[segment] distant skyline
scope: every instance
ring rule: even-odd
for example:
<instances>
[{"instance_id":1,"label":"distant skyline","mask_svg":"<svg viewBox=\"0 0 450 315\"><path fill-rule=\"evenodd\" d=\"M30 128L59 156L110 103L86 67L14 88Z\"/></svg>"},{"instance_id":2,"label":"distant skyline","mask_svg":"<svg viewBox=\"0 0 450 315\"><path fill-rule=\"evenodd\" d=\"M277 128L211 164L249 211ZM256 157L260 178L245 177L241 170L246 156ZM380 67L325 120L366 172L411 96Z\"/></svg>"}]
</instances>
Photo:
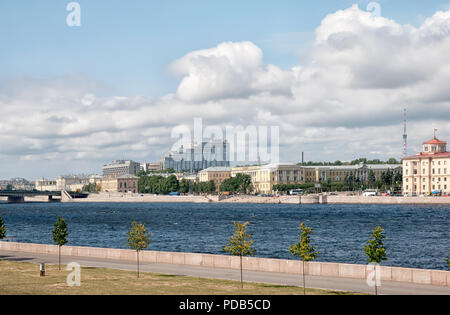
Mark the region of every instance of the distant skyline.
<instances>
[{"instance_id":1,"label":"distant skyline","mask_svg":"<svg viewBox=\"0 0 450 315\"><path fill-rule=\"evenodd\" d=\"M436 128L438 138L450 142L450 94L448 87L450 74L450 1L423 1L389 0L373 2L381 9L380 16L367 11L370 1L306 1L290 0L244 1L176 0L124 1L80 0L81 27L69 27L66 22L68 1L19 1L2 1L0 5L0 157L0 179L19 177L34 179L72 173L100 173L103 165L115 159L130 159L142 162L157 161L168 152L176 141L170 134L179 125L192 127L194 118L199 117L208 125L231 126L280 126L280 162L298 163L304 151L306 161L348 161L362 157L385 160L402 157L403 109L408 109L408 155L420 151L422 142L431 139Z\"/></svg>"}]
</instances>

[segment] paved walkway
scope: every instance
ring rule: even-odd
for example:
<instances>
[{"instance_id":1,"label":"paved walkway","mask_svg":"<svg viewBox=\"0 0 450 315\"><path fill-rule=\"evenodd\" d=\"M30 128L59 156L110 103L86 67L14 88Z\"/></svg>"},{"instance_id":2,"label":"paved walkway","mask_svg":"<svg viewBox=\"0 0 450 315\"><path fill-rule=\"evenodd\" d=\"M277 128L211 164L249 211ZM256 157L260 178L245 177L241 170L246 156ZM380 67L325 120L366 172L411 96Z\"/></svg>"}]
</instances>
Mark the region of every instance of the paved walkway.
<instances>
[{"instance_id":1,"label":"paved walkway","mask_svg":"<svg viewBox=\"0 0 450 315\"><path fill-rule=\"evenodd\" d=\"M236 270L193 266L182 265L147 263L140 263L140 272L148 272L164 274L193 276L207 278L236 280L240 280L240 271ZM373 293L374 289L368 286L366 281L357 279L310 276L306 276L306 286L310 288L325 289L366 293ZM393 295L450 295L450 288L446 287L405 283L384 281L378 289L378 294ZM301 276L278 273L247 271L244 270L244 281L296 286L302 286L302 282ZM62 256L61 258L63 265L72 262L76 262L82 266L91 267L99 267L124 270L136 270L136 261L129 261L80 257ZM54 264L58 264L58 255L39 254L0 250L0 260L8 260L12 261Z\"/></svg>"}]
</instances>

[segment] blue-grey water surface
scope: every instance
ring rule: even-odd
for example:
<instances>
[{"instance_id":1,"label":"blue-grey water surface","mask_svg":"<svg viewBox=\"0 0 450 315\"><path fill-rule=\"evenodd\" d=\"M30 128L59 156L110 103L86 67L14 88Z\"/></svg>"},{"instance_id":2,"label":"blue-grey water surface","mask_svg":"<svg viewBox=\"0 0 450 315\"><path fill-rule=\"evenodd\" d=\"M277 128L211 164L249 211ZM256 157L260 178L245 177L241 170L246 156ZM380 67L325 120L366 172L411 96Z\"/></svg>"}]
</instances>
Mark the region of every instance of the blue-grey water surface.
<instances>
[{"instance_id":1,"label":"blue-grey water surface","mask_svg":"<svg viewBox=\"0 0 450 315\"><path fill-rule=\"evenodd\" d=\"M249 229L257 252L255 256L288 259L293 259L289 252L289 246L298 240L298 226L302 222L313 229L312 243L320 253L317 260L325 262L338 262L363 264L367 262L362 248L376 225L381 225L385 230L388 259L383 265L433 269L447 269L446 259L450 253L450 206L370 205L273 205L251 204L137 203L37 203L11 204L1 203L0 208L7 230L8 241L52 244L51 231L58 215L65 217L69 230L69 245L116 248L127 248L127 234L133 221L144 223L152 235L149 250L224 254L222 248L234 232L233 221L250 221Z\"/></svg>"}]
</instances>

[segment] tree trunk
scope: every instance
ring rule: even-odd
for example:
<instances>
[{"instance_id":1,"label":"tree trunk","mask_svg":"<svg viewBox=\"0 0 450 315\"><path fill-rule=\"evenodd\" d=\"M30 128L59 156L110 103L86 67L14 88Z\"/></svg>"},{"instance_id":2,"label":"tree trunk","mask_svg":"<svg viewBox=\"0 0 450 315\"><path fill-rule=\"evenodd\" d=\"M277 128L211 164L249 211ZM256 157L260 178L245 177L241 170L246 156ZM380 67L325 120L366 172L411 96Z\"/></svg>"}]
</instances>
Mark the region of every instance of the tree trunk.
<instances>
[{"instance_id":1,"label":"tree trunk","mask_svg":"<svg viewBox=\"0 0 450 315\"><path fill-rule=\"evenodd\" d=\"M242 263L242 254L240 257L240 270L241 284L241 288L243 288L243 278Z\"/></svg>"},{"instance_id":2,"label":"tree trunk","mask_svg":"<svg viewBox=\"0 0 450 315\"><path fill-rule=\"evenodd\" d=\"M137 278L139 278L139 251L135 251L137 252Z\"/></svg>"},{"instance_id":3,"label":"tree trunk","mask_svg":"<svg viewBox=\"0 0 450 315\"><path fill-rule=\"evenodd\" d=\"M58 267L60 271L61 269L61 246L58 246L58 263L59 261Z\"/></svg>"},{"instance_id":4,"label":"tree trunk","mask_svg":"<svg viewBox=\"0 0 450 315\"><path fill-rule=\"evenodd\" d=\"M306 290L305 275L305 261L303 261L303 268L302 273L303 277L303 281L304 295L306 295Z\"/></svg>"},{"instance_id":5,"label":"tree trunk","mask_svg":"<svg viewBox=\"0 0 450 315\"><path fill-rule=\"evenodd\" d=\"M377 293L377 266L374 266L375 272L375 295L379 295Z\"/></svg>"}]
</instances>

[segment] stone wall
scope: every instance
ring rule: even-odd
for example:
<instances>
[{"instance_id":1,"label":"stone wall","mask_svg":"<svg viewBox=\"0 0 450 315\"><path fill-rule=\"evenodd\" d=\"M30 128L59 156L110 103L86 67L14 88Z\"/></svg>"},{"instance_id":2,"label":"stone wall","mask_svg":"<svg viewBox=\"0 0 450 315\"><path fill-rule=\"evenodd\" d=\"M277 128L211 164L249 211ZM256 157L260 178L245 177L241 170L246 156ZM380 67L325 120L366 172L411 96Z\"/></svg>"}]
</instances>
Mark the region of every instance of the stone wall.
<instances>
[{"instance_id":1,"label":"stone wall","mask_svg":"<svg viewBox=\"0 0 450 315\"><path fill-rule=\"evenodd\" d=\"M239 257L207 254L172 252L143 251L140 255L140 262L200 266L214 268L239 269ZM443 286L450 286L450 271L434 270L381 266L379 269L382 281L392 281ZM343 278L366 279L373 270L373 266L350 264L315 262L306 262L305 267L305 274L310 275ZM243 257L243 270L283 273L297 275L301 275L303 271L303 265L301 261L250 257ZM60 253L66 256L135 261L136 257L136 252L132 250L99 248L72 246L63 246ZM5 242L0 242L0 250L25 252L58 255L58 246L54 245Z\"/></svg>"}]
</instances>

